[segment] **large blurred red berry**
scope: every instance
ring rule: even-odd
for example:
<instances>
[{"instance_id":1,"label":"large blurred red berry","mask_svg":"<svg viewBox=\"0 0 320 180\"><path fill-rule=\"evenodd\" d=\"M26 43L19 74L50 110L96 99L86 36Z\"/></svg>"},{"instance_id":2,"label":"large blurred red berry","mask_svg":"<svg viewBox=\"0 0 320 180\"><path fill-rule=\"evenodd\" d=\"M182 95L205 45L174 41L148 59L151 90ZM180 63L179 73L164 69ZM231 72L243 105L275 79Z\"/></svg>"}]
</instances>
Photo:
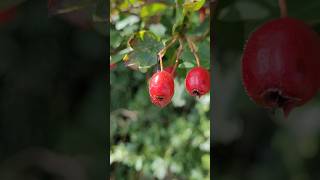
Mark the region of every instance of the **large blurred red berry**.
<instances>
[{"instance_id":1,"label":"large blurred red berry","mask_svg":"<svg viewBox=\"0 0 320 180\"><path fill-rule=\"evenodd\" d=\"M281 18L266 23L252 33L245 47L242 62L242 73L244 86L248 94L256 103L269 108L282 108L286 117L294 107L302 105L312 98L318 90L320 66L320 41L318 35L307 25L302 21L290 18Z\"/></svg>"},{"instance_id":2,"label":"large blurred red berry","mask_svg":"<svg viewBox=\"0 0 320 180\"><path fill-rule=\"evenodd\" d=\"M186 77L185 82L186 89L191 96L197 96L199 97L209 92L210 90L210 73L205 68L199 67L194 67L196 68L192 68L188 73Z\"/></svg>"},{"instance_id":3,"label":"large blurred red berry","mask_svg":"<svg viewBox=\"0 0 320 180\"><path fill-rule=\"evenodd\" d=\"M171 74L165 71L159 71L152 76L149 83L149 93L152 103L160 107L164 107L168 104L170 103L174 93L174 82L173 78Z\"/></svg>"}]
</instances>

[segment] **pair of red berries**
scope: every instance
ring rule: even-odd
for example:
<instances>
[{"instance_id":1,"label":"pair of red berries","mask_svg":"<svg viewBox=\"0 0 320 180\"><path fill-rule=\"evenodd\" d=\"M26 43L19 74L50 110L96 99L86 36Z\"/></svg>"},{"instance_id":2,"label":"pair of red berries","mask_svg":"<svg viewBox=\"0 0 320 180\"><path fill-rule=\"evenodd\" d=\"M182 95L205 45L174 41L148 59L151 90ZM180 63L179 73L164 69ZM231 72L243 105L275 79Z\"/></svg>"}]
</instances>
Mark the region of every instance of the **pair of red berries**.
<instances>
[{"instance_id":1,"label":"pair of red berries","mask_svg":"<svg viewBox=\"0 0 320 180\"><path fill-rule=\"evenodd\" d=\"M165 69L167 70L156 72L151 78L149 84L149 92L150 98L152 103L160 107L164 107L170 103L172 98L174 94L174 82L172 73L172 69ZM185 85L186 89L191 96L197 96L199 97L209 92L210 90L210 73L205 69L201 67L195 67L190 70L187 75L185 81Z\"/></svg>"},{"instance_id":2,"label":"pair of red berries","mask_svg":"<svg viewBox=\"0 0 320 180\"><path fill-rule=\"evenodd\" d=\"M252 33L246 45L243 56L242 63L242 67L243 83L248 94L256 103L269 108L282 108L286 117L293 108L304 104L315 96L319 88L320 82L320 39L317 33L310 27L303 22L296 19L285 17L268 22Z\"/></svg>"}]
</instances>

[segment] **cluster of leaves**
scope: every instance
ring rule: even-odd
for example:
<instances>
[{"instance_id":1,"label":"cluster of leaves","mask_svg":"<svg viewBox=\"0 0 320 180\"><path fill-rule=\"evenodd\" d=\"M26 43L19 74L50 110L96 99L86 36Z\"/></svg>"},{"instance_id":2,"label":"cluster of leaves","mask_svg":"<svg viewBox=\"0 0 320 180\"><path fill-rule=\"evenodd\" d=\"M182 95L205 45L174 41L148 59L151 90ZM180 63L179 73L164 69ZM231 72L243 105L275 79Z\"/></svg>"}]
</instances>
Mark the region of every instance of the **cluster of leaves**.
<instances>
[{"instance_id":1,"label":"cluster of leaves","mask_svg":"<svg viewBox=\"0 0 320 180\"><path fill-rule=\"evenodd\" d=\"M220 179L277 179L317 179L319 170L317 160L320 156L319 149L319 135L320 131L319 120L319 97L293 112L290 117L286 120L277 112L273 114L256 105L250 100L246 94L242 84L240 67L242 51L248 37L257 27L269 20L281 17L278 5L278 0L224 0L219 2L215 14L215 28L216 60L214 65L216 69L213 73L214 82L218 85L213 89L214 93L213 102L218 105L214 107L214 142L215 172L215 178ZM296 0L287 1L288 13L289 17L301 19L312 26L315 31L320 32L319 24L320 14L318 10L320 9L320 2L316 0L311 0L303 2Z\"/></svg>"},{"instance_id":2,"label":"cluster of leaves","mask_svg":"<svg viewBox=\"0 0 320 180\"><path fill-rule=\"evenodd\" d=\"M189 48L187 43L184 44L175 80L175 92L172 100L172 104L164 109L151 105L147 88L146 74L150 77L158 67L157 54L165 47L175 34L180 33L192 37L201 37L200 41L195 41L202 66L209 68L210 62L209 17L201 21L198 10L204 6L205 1L172 0L156 1L124 0L112 0L110 10L110 64L118 64L110 73L111 97L110 136L111 150L110 154L111 174L111 179L149 179L153 178L164 179L209 179L210 165L210 123L209 119L210 95L205 95L199 99L195 99L187 95L184 86L184 78L187 71L196 65L195 57ZM168 49L163 59L164 66L172 66L175 62L175 53L179 46L178 41ZM128 70L127 68L140 71L140 72Z\"/></svg>"},{"instance_id":3,"label":"cluster of leaves","mask_svg":"<svg viewBox=\"0 0 320 180\"><path fill-rule=\"evenodd\" d=\"M200 50L199 54L202 66L209 68L210 48L209 43L209 18L206 18L203 23L199 19L199 14L198 10L203 6L205 1L172 1L168 0L166 1L149 2L139 1L124 1L122 2L112 1L111 6L110 42L111 48L110 64L114 64L124 60L125 64L132 69L139 70L142 72L146 72L158 63L157 55L167 42L172 39L174 34L181 33L188 36L199 37L203 36L202 40L195 43ZM181 72L187 68L194 67L196 63L194 57L186 43L182 50L181 60L178 68ZM179 44L175 43L168 51L164 57L164 66L174 65L175 60L174 56Z\"/></svg>"}]
</instances>

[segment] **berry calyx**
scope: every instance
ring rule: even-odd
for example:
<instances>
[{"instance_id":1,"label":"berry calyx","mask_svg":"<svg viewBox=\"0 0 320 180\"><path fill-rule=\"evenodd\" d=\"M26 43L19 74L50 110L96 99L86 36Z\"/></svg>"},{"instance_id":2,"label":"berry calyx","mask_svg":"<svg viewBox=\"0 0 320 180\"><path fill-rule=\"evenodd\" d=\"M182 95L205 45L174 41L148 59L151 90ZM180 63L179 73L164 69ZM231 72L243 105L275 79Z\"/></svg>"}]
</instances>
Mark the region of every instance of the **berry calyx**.
<instances>
[{"instance_id":1,"label":"berry calyx","mask_svg":"<svg viewBox=\"0 0 320 180\"><path fill-rule=\"evenodd\" d=\"M280 18L266 23L252 33L245 47L242 59L242 73L243 83L247 93L254 102L268 108L282 108L286 117L293 108L304 104L314 96L319 88L320 69L320 40L317 34L307 25L302 21L290 18Z\"/></svg>"},{"instance_id":2,"label":"berry calyx","mask_svg":"<svg viewBox=\"0 0 320 180\"><path fill-rule=\"evenodd\" d=\"M185 80L185 85L186 89L191 96L197 96L199 97L209 92L210 90L210 73L205 68L199 67L194 67L196 68L192 68L188 73Z\"/></svg>"},{"instance_id":3,"label":"berry calyx","mask_svg":"<svg viewBox=\"0 0 320 180\"><path fill-rule=\"evenodd\" d=\"M174 93L174 82L173 78L171 74L165 71L158 71L160 72L156 72L151 78L149 84L149 92L150 98L152 103L162 108L169 104L170 103Z\"/></svg>"}]
</instances>

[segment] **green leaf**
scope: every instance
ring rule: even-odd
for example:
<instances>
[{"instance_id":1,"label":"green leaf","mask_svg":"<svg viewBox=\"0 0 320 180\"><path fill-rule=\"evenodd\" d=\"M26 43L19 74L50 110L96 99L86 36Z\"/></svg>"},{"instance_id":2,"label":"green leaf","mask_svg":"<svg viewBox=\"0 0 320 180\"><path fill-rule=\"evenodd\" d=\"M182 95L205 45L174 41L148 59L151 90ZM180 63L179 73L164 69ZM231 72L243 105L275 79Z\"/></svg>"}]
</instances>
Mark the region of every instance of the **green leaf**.
<instances>
[{"instance_id":1,"label":"green leaf","mask_svg":"<svg viewBox=\"0 0 320 180\"><path fill-rule=\"evenodd\" d=\"M120 36L120 32L113 29L110 29L110 44L112 48L116 48L120 46L122 41L123 41L123 39L121 35Z\"/></svg>"},{"instance_id":2,"label":"green leaf","mask_svg":"<svg viewBox=\"0 0 320 180\"><path fill-rule=\"evenodd\" d=\"M118 63L120 61L125 57L125 55L132 51L132 48L129 47L129 48L124 49L118 52L117 54L113 55L110 56L110 64Z\"/></svg>"},{"instance_id":3,"label":"green leaf","mask_svg":"<svg viewBox=\"0 0 320 180\"><path fill-rule=\"evenodd\" d=\"M210 170L210 155L206 154L201 157L202 165L206 170Z\"/></svg>"},{"instance_id":4,"label":"green leaf","mask_svg":"<svg viewBox=\"0 0 320 180\"><path fill-rule=\"evenodd\" d=\"M167 6L165 4L161 3L153 3L151 4L150 4L143 6L140 12L140 16L143 18L153 16L158 14L166 10L167 8Z\"/></svg>"},{"instance_id":5,"label":"green leaf","mask_svg":"<svg viewBox=\"0 0 320 180\"><path fill-rule=\"evenodd\" d=\"M116 30L121 30L125 28L126 27L131 26L139 22L140 20L140 18L139 17L134 15L131 15L127 17L116 23Z\"/></svg>"},{"instance_id":6,"label":"green leaf","mask_svg":"<svg viewBox=\"0 0 320 180\"><path fill-rule=\"evenodd\" d=\"M177 31L179 31L179 26L180 28L183 24L185 17L185 13L186 13L184 9L182 7L178 5L180 7L176 8L176 13L175 22L172 29L173 34Z\"/></svg>"},{"instance_id":7,"label":"green leaf","mask_svg":"<svg viewBox=\"0 0 320 180\"><path fill-rule=\"evenodd\" d=\"M129 3L132 4L136 3L138 1L136 0L129 0Z\"/></svg>"},{"instance_id":8,"label":"green leaf","mask_svg":"<svg viewBox=\"0 0 320 180\"><path fill-rule=\"evenodd\" d=\"M27 0L1 0L0 3L0 10L4 10L9 8L12 7L16 6L21 3Z\"/></svg>"},{"instance_id":9,"label":"green leaf","mask_svg":"<svg viewBox=\"0 0 320 180\"><path fill-rule=\"evenodd\" d=\"M164 36L167 29L166 28L163 24L150 24L149 29L149 30L155 34L160 37L163 37Z\"/></svg>"},{"instance_id":10,"label":"green leaf","mask_svg":"<svg viewBox=\"0 0 320 180\"><path fill-rule=\"evenodd\" d=\"M183 5L184 9L188 11L197 11L204 5L205 1L206 0L186 0L184 4Z\"/></svg>"},{"instance_id":11,"label":"green leaf","mask_svg":"<svg viewBox=\"0 0 320 180\"><path fill-rule=\"evenodd\" d=\"M157 36L149 31L141 31L135 34L134 34L132 38L128 41L129 46L134 50L128 54L127 55L124 60L127 64L129 66L138 66L140 71L144 72L149 68L157 63L157 55L160 50L164 47Z\"/></svg>"}]
</instances>

